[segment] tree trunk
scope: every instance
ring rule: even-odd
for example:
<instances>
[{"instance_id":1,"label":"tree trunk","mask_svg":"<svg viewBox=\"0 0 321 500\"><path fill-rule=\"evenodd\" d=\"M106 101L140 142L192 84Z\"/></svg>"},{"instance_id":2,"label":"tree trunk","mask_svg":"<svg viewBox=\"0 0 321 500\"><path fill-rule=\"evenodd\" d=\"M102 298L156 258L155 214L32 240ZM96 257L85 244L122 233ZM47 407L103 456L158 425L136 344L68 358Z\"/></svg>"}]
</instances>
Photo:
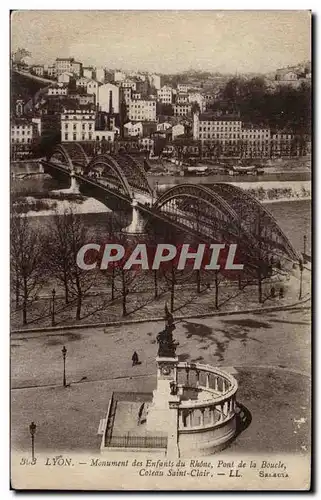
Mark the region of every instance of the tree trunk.
<instances>
[{"instance_id":1,"label":"tree trunk","mask_svg":"<svg viewBox=\"0 0 321 500\"><path fill-rule=\"evenodd\" d=\"M112 268L112 274L111 291L111 300L114 301L115 297L115 270L113 266Z\"/></svg>"},{"instance_id":2,"label":"tree trunk","mask_svg":"<svg viewBox=\"0 0 321 500\"><path fill-rule=\"evenodd\" d=\"M170 311L172 312L174 311L174 307L175 289L175 275L173 267L172 266L171 275L171 289L170 306Z\"/></svg>"},{"instance_id":3,"label":"tree trunk","mask_svg":"<svg viewBox=\"0 0 321 500\"><path fill-rule=\"evenodd\" d=\"M26 325L27 323L27 302L24 298L23 303L22 309L23 315L23 325Z\"/></svg>"},{"instance_id":4,"label":"tree trunk","mask_svg":"<svg viewBox=\"0 0 321 500\"><path fill-rule=\"evenodd\" d=\"M238 275L238 289L241 290L242 290L242 281L241 272L239 272Z\"/></svg>"},{"instance_id":5,"label":"tree trunk","mask_svg":"<svg viewBox=\"0 0 321 500\"><path fill-rule=\"evenodd\" d=\"M27 304L28 292L26 280L24 280L23 287L23 303L22 307L23 319L23 325L26 325L27 323Z\"/></svg>"},{"instance_id":6,"label":"tree trunk","mask_svg":"<svg viewBox=\"0 0 321 500\"><path fill-rule=\"evenodd\" d=\"M215 308L218 309L219 309L218 297L219 289L218 275L218 271L215 271Z\"/></svg>"},{"instance_id":7,"label":"tree trunk","mask_svg":"<svg viewBox=\"0 0 321 500\"><path fill-rule=\"evenodd\" d=\"M19 295L20 291L19 287L19 283L17 280L15 288L15 300L16 310L18 310L19 306Z\"/></svg>"},{"instance_id":8,"label":"tree trunk","mask_svg":"<svg viewBox=\"0 0 321 500\"><path fill-rule=\"evenodd\" d=\"M258 295L259 303L262 303L262 284L261 271L259 267L258 272Z\"/></svg>"},{"instance_id":9,"label":"tree trunk","mask_svg":"<svg viewBox=\"0 0 321 500\"><path fill-rule=\"evenodd\" d=\"M125 279L125 274L123 270L122 271L122 312L123 316L127 316L126 299L127 293Z\"/></svg>"},{"instance_id":10,"label":"tree trunk","mask_svg":"<svg viewBox=\"0 0 321 500\"><path fill-rule=\"evenodd\" d=\"M154 270L154 298L157 299L158 295L158 281L157 270Z\"/></svg>"},{"instance_id":11,"label":"tree trunk","mask_svg":"<svg viewBox=\"0 0 321 500\"><path fill-rule=\"evenodd\" d=\"M65 303L68 304L69 302L69 291L68 284L66 276L64 279L64 283L65 297Z\"/></svg>"},{"instance_id":12,"label":"tree trunk","mask_svg":"<svg viewBox=\"0 0 321 500\"><path fill-rule=\"evenodd\" d=\"M201 277L200 270L197 270L196 273L197 290L198 295L201 291Z\"/></svg>"},{"instance_id":13,"label":"tree trunk","mask_svg":"<svg viewBox=\"0 0 321 500\"><path fill-rule=\"evenodd\" d=\"M77 300L76 318L76 320L80 320L81 318L81 313L82 301L82 297L81 293L78 293Z\"/></svg>"}]
</instances>

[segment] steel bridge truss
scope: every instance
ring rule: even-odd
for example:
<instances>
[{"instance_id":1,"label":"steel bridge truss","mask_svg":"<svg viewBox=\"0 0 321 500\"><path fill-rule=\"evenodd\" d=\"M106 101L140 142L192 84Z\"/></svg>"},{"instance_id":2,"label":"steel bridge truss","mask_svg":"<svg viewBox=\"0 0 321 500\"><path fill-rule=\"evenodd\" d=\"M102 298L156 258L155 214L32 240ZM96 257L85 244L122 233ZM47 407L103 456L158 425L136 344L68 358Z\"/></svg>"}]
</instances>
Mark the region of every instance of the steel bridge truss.
<instances>
[{"instance_id":1,"label":"steel bridge truss","mask_svg":"<svg viewBox=\"0 0 321 500\"><path fill-rule=\"evenodd\" d=\"M89 176L96 174L109 185L114 187L132 199L134 191L139 191L145 194L152 196L152 190L149 184L144 167L137 159L128 154L119 154L115 155L103 154L96 156L90 161L81 144L76 142L58 144L49 159L51 162L61 164L70 171L80 170L82 174Z\"/></svg>"},{"instance_id":2,"label":"steel bridge truss","mask_svg":"<svg viewBox=\"0 0 321 500\"><path fill-rule=\"evenodd\" d=\"M159 211L174 222L184 227L189 231L199 235L200 241L205 241L230 244L236 242L239 251L248 266L256 268L264 266L268 267L280 259L285 257L289 260L298 261L299 257L271 214L254 198L241 189L228 184L217 184L210 188L199 185L182 184L171 188L158 198L153 207L154 210Z\"/></svg>"},{"instance_id":3,"label":"steel bridge truss","mask_svg":"<svg viewBox=\"0 0 321 500\"><path fill-rule=\"evenodd\" d=\"M72 171L76 168L84 168L89 164L89 159L83 148L81 144L76 142L70 143L65 143L57 145L49 159L50 161L54 163L56 162L68 168L68 170Z\"/></svg>"}]
</instances>

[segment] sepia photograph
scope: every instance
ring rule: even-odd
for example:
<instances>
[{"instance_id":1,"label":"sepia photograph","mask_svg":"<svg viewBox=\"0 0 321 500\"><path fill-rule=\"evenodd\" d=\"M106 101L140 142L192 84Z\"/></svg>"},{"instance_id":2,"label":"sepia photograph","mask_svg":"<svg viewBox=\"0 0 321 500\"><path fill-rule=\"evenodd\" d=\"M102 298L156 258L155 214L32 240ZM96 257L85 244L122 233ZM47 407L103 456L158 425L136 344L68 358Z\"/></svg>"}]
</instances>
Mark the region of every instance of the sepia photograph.
<instances>
[{"instance_id":1,"label":"sepia photograph","mask_svg":"<svg viewBox=\"0 0 321 500\"><path fill-rule=\"evenodd\" d=\"M311 10L12 10L10 16L10 356L11 486L12 490L309 491L311 487L311 383L312 123Z\"/></svg>"}]
</instances>

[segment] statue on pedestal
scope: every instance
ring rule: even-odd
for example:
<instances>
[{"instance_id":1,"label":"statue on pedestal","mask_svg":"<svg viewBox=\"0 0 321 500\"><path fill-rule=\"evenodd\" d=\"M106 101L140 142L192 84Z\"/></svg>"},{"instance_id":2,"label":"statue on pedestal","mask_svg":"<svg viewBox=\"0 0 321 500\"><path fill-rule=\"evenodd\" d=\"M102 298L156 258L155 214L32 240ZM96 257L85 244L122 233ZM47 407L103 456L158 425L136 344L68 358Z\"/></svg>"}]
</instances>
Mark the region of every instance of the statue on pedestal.
<instances>
[{"instance_id":1,"label":"statue on pedestal","mask_svg":"<svg viewBox=\"0 0 321 500\"><path fill-rule=\"evenodd\" d=\"M162 357L175 358L176 349L179 343L174 340L172 332L177 328L175 327L174 320L173 316L168 309L167 304L165 304L165 329L157 335L157 341L159 345L158 352L158 357Z\"/></svg>"}]
</instances>

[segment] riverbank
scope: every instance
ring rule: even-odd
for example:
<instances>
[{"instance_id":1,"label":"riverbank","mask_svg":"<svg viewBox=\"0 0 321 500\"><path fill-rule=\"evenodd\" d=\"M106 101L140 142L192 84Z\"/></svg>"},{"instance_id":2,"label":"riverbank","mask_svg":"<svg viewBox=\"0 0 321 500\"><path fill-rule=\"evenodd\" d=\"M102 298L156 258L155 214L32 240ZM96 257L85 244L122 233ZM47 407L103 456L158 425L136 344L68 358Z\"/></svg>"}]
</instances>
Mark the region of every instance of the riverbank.
<instances>
[{"instance_id":1,"label":"riverbank","mask_svg":"<svg viewBox=\"0 0 321 500\"><path fill-rule=\"evenodd\" d=\"M57 214L62 214L67 210L71 208L75 213L80 214L107 213L111 211L108 207L94 198L86 198L81 195L64 192L61 190L44 193L43 197L40 195L36 196L19 196L16 201L16 205L19 213L26 213L29 217L40 216L47 216ZM272 181L266 182L257 182L239 183L231 182L230 184L240 187L253 196L263 204L270 204L279 202L300 201L307 201L311 200L311 185L310 181L295 181L283 183Z\"/></svg>"}]
</instances>

